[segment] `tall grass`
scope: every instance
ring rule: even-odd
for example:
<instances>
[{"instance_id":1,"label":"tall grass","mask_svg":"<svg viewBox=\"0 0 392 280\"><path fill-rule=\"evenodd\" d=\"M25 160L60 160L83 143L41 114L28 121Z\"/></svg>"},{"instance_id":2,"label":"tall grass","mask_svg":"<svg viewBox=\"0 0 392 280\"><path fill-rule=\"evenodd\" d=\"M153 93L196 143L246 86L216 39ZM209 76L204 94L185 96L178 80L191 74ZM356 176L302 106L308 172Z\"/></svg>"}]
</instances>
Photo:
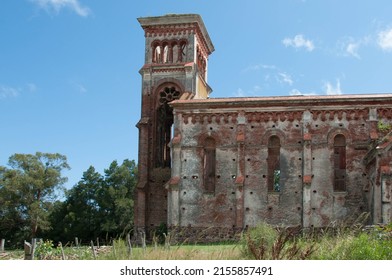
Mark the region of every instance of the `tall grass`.
<instances>
[{"instance_id":1,"label":"tall grass","mask_svg":"<svg viewBox=\"0 0 392 280\"><path fill-rule=\"evenodd\" d=\"M325 260L392 260L392 239L390 238L380 236L376 233L363 233L365 232L354 234L346 231L345 233L335 237L330 236L319 239L319 243L317 246L317 254L313 255L314 259Z\"/></svg>"},{"instance_id":2,"label":"tall grass","mask_svg":"<svg viewBox=\"0 0 392 280\"><path fill-rule=\"evenodd\" d=\"M68 260L126 260L130 259L135 260L228 260L251 259L276 259L289 260L293 259L332 260L392 260L392 224L382 228L375 227L371 230L364 231L362 227L334 227L316 232L304 232L299 228L291 228L276 229L264 223L255 228L248 230L237 243L230 244L192 245L180 244L176 245L170 244L161 245L157 243L144 247L129 247L129 243L121 239L114 240L110 246L94 247L94 255L91 246L83 246L77 247L68 245L61 250L50 241L46 241L38 247L36 259L62 259L62 251ZM0 259L23 259L23 251L13 251L0 254Z\"/></svg>"},{"instance_id":3,"label":"tall grass","mask_svg":"<svg viewBox=\"0 0 392 280\"><path fill-rule=\"evenodd\" d=\"M143 260L230 260L241 259L242 257L241 252L236 244L231 245L227 244L215 245L184 245L170 246L170 248L160 245L149 246L145 248L139 247L133 248L131 253L123 240L116 240L114 243L115 253L106 254L101 256L104 259L109 259L120 260L124 259Z\"/></svg>"},{"instance_id":4,"label":"tall grass","mask_svg":"<svg viewBox=\"0 0 392 280\"><path fill-rule=\"evenodd\" d=\"M305 233L295 229L276 229L266 224L262 224L247 233L242 240L242 251L244 256L254 259L283 259L287 260L296 259L329 260L392 260L392 237L390 231L391 225L387 226L383 229L375 228L369 231L364 231L362 227L358 226L346 227L334 227L315 233L316 232Z\"/></svg>"},{"instance_id":5,"label":"tall grass","mask_svg":"<svg viewBox=\"0 0 392 280\"><path fill-rule=\"evenodd\" d=\"M276 229L267 224L263 223L258 226L248 231L242 239L242 251L243 255L249 258L253 258L259 260L267 259L278 260L299 260L309 259L314 251L315 246L315 242L306 243L297 238L300 228L290 228Z\"/></svg>"}]
</instances>

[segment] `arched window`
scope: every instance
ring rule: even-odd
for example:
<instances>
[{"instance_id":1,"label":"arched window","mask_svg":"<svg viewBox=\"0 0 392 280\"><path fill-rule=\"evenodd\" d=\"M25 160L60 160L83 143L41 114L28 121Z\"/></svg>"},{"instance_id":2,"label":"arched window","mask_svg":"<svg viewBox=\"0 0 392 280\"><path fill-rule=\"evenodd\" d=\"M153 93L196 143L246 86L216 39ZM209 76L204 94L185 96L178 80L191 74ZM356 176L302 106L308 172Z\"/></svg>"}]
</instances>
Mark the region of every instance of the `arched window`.
<instances>
[{"instance_id":1,"label":"arched window","mask_svg":"<svg viewBox=\"0 0 392 280\"><path fill-rule=\"evenodd\" d=\"M156 160L155 167L170 167L171 165L170 143L172 136L173 114L173 109L167 104L170 102L179 98L181 94L179 89L173 85L169 84L161 89L158 94L158 104L156 126Z\"/></svg>"},{"instance_id":2,"label":"arched window","mask_svg":"<svg viewBox=\"0 0 392 280\"><path fill-rule=\"evenodd\" d=\"M153 61L155 63L161 63L162 59L162 54L161 47L158 45L157 44L154 48Z\"/></svg>"},{"instance_id":3,"label":"arched window","mask_svg":"<svg viewBox=\"0 0 392 280\"><path fill-rule=\"evenodd\" d=\"M344 135L340 134L339 134L334 137L334 190L335 192L344 191L346 190L346 185L345 181L346 173L346 139Z\"/></svg>"},{"instance_id":4,"label":"arched window","mask_svg":"<svg viewBox=\"0 0 392 280\"><path fill-rule=\"evenodd\" d=\"M181 62L185 62L186 60L186 49L187 43L185 41L181 41L180 44L179 48L178 49L178 61Z\"/></svg>"},{"instance_id":5,"label":"arched window","mask_svg":"<svg viewBox=\"0 0 392 280\"><path fill-rule=\"evenodd\" d=\"M280 141L279 137L274 135L269 138L268 145L268 157L267 161L268 167L268 191L271 192L279 192L281 187L281 180L280 157Z\"/></svg>"},{"instance_id":6,"label":"arched window","mask_svg":"<svg viewBox=\"0 0 392 280\"><path fill-rule=\"evenodd\" d=\"M176 62L174 63L178 62L178 56L179 48L177 42L173 42L172 47L172 54L173 52L172 62Z\"/></svg>"},{"instance_id":7,"label":"arched window","mask_svg":"<svg viewBox=\"0 0 392 280\"><path fill-rule=\"evenodd\" d=\"M215 187L216 165L216 143L214 139L210 137L209 137L205 139L204 144L203 174L204 186L205 191L208 192L212 193L215 191Z\"/></svg>"},{"instance_id":8,"label":"arched window","mask_svg":"<svg viewBox=\"0 0 392 280\"><path fill-rule=\"evenodd\" d=\"M166 44L163 48L163 63L168 63L169 61L169 46Z\"/></svg>"}]
</instances>

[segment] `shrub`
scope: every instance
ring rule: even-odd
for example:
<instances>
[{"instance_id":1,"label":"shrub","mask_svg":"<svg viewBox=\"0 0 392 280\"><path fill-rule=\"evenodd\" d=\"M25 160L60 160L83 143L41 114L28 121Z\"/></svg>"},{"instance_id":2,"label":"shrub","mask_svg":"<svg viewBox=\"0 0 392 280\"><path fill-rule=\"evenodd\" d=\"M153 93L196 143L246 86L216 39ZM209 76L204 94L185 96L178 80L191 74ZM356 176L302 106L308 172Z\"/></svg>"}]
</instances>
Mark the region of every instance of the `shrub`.
<instances>
[{"instance_id":1,"label":"shrub","mask_svg":"<svg viewBox=\"0 0 392 280\"><path fill-rule=\"evenodd\" d=\"M37 247L35 250L35 255L37 259L44 260L58 259L61 253L60 249L59 247L55 248L52 240L45 240L47 241L42 241L38 243L37 242Z\"/></svg>"},{"instance_id":2,"label":"shrub","mask_svg":"<svg viewBox=\"0 0 392 280\"><path fill-rule=\"evenodd\" d=\"M299 228L288 228L276 229L265 223L263 223L245 233L242 242L243 254L247 257L253 258L259 260L266 259L281 260L308 259L314 251L314 242L307 243L302 241L297 236L299 232Z\"/></svg>"},{"instance_id":3,"label":"shrub","mask_svg":"<svg viewBox=\"0 0 392 280\"><path fill-rule=\"evenodd\" d=\"M355 232L346 232L338 236L325 236L320 238L317 250L317 255L314 256L315 259L328 260L388 260L392 259L392 239L384 235L380 235L377 230L370 232L363 232L359 233Z\"/></svg>"}]
</instances>

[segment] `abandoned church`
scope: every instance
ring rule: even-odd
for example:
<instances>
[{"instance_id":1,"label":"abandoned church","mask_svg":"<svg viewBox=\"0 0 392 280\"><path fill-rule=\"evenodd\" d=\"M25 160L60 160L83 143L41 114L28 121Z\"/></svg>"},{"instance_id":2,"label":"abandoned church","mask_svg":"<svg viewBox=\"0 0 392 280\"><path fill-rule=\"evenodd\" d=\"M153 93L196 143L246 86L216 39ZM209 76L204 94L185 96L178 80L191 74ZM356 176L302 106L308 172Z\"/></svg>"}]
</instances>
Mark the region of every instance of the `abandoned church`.
<instances>
[{"instance_id":1,"label":"abandoned church","mask_svg":"<svg viewBox=\"0 0 392 280\"><path fill-rule=\"evenodd\" d=\"M149 233L163 225L186 238L201 236L208 240L214 241L231 238L238 232L263 222L279 226L325 227L340 222L350 224L364 213L369 213L368 224L392 223L392 134L390 134L392 121L392 94L341 95L331 96L302 96L235 98L210 98L211 89L207 82L209 55L215 50L201 17L196 14L171 14L163 16L138 18L145 35L145 60L140 72L142 79L142 90L141 118L137 125L139 132L139 146L138 163L139 179L135 196L135 229Z\"/></svg>"}]
</instances>

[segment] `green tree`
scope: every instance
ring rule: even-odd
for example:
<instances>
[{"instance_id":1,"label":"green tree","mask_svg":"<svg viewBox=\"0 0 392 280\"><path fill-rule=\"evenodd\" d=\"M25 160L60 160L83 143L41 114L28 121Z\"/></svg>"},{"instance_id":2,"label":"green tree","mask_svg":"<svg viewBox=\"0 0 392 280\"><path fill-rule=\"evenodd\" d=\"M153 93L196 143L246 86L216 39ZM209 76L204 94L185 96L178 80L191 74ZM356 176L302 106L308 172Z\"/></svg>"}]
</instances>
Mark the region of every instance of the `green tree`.
<instances>
[{"instance_id":1,"label":"green tree","mask_svg":"<svg viewBox=\"0 0 392 280\"><path fill-rule=\"evenodd\" d=\"M132 230L133 222L133 195L137 180L137 170L135 162L130 160L124 160L120 166L115 160L110 164L109 168L104 170L104 176L97 172L93 166L83 173L82 179L71 189L67 192L65 201L55 203L51 216L51 222L54 228L47 237L51 239L66 242L70 241L77 237L81 240L88 241L99 237L104 239L110 237L117 237Z\"/></svg>"},{"instance_id":2,"label":"green tree","mask_svg":"<svg viewBox=\"0 0 392 280\"><path fill-rule=\"evenodd\" d=\"M90 240L100 235L100 226L101 222L100 213L100 206L97 199L100 191L104 183L102 175L95 171L95 167L91 166L84 172L81 180L67 193L67 197L62 206L58 206L54 212L55 220L62 219L55 231L62 231L63 233L58 237L63 240L73 240L74 236L84 240ZM64 218L60 218L62 214Z\"/></svg>"},{"instance_id":3,"label":"green tree","mask_svg":"<svg viewBox=\"0 0 392 280\"><path fill-rule=\"evenodd\" d=\"M128 232L132 229L133 221L133 197L134 191L137 181L137 169L135 161L125 160L120 166L115 160L111 163L108 169L105 169L105 183L100 193L99 202L100 208L102 212L102 221L101 228L103 232L112 236L120 235Z\"/></svg>"},{"instance_id":4,"label":"green tree","mask_svg":"<svg viewBox=\"0 0 392 280\"><path fill-rule=\"evenodd\" d=\"M36 154L15 154L10 157L8 163L9 168L0 165L0 232L6 232L6 238L13 239L13 235L27 239L30 237L36 237L38 230L44 231L50 229L50 224L48 218L50 210L60 191L64 189L63 185L68 179L62 176L62 171L69 168L66 157L57 153L54 154L37 152Z\"/></svg>"}]
</instances>

